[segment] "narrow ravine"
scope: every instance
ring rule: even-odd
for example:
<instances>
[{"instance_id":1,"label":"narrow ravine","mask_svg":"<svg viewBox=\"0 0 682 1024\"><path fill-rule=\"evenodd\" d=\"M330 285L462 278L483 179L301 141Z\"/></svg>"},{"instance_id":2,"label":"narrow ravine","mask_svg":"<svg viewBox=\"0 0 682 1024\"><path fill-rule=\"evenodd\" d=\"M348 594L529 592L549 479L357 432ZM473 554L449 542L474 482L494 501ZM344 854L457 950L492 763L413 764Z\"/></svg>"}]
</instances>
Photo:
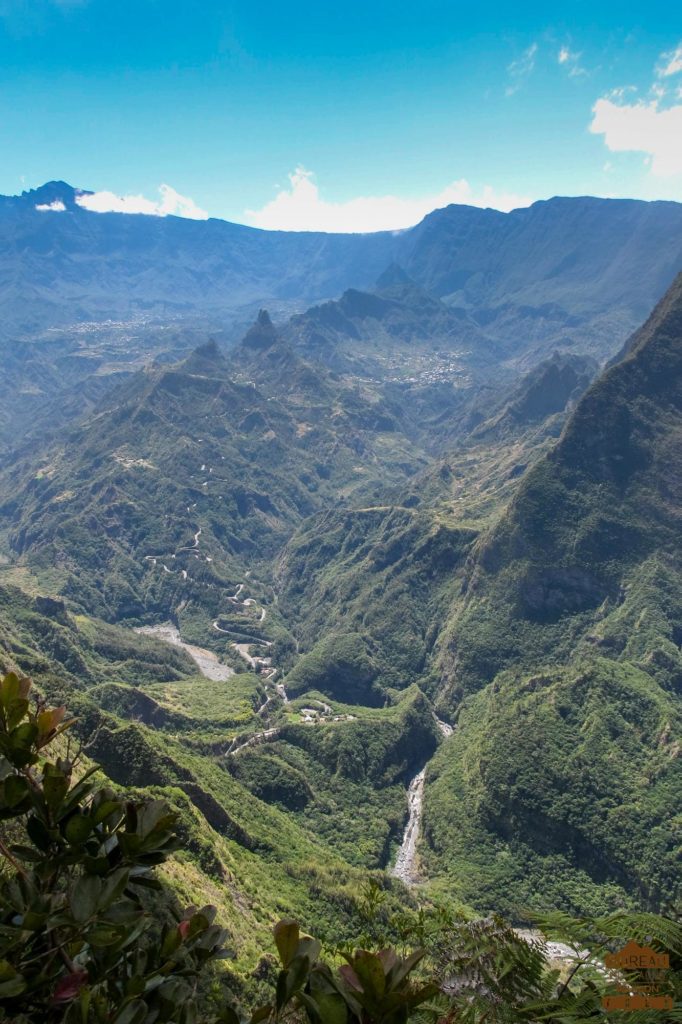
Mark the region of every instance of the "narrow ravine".
<instances>
[{"instance_id":1,"label":"narrow ravine","mask_svg":"<svg viewBox=\"0 0 682 1024\"><path fill-rule=\"evenodd\" d=\"M417 841L419 836L421 823L426 766L410 782L407 795L408 801L409 815L402 841L395 863L389 873L409 886L417 885L418 879L415 867Z\"/></svg>"},{"instance_id":2,"label":"narrow ravine","mask_svg":"<svg viewBox=\"0 0 682 1024\"><path fill-rule=\"evenodd\" d=\"M418 774L411 780L407 793L408 805L408 821L404 831L403 837L394 866L388 870L391 875L398 878L410 887L418 884L419 878L415 867L416 857L416 849L421 827L426 767L425 765ZM435 721L439 729L446 739L454 733L454 727L434 715Z\"/></svg>"}]
</instances>

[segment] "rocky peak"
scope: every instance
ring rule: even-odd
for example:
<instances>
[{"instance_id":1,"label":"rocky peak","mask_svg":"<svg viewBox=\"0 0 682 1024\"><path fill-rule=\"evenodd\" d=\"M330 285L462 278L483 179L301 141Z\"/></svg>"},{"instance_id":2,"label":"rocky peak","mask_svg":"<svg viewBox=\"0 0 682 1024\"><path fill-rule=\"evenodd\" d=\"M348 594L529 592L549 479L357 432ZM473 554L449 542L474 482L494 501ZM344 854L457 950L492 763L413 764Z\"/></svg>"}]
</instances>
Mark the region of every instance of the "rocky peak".
<instances>
[{"instance_id":1,"label":"rocky peak","mask_svg":"<svg viewBox=\"0 0 682 1024\"><path fill-rule=\"evenodd\" d=\"M277 332L266 309L261 309L255 322L244 337L241 344L246 348L254 350L263 350L272 346L277 341Z\"/></svg>"},{"instance_id":2,"label":"rocky peak","mask_svg":"<svg viewBox=\"0 0 682 1024\"><path fill-rule=\"evenodd\" d=\"M35 189L24 191L18 199L22 204L36 208L50 208L56 210L62 209L73 211L81 210L76 200L78 196L92 194L86 191L76 188L63 181L50 181Z\"/></svg>"},{"instance_id":3,"label":"rocky peak","mask_svg":"<svg viewBox=\"0 0 682 1024\"><path fill-rule=\"evenodd\" d=\"M376 281L375 288L378 292L397 286L406 285L413 285L414 281L399 264L394 261L386 268Z\"/></svg>"}]
</instances>

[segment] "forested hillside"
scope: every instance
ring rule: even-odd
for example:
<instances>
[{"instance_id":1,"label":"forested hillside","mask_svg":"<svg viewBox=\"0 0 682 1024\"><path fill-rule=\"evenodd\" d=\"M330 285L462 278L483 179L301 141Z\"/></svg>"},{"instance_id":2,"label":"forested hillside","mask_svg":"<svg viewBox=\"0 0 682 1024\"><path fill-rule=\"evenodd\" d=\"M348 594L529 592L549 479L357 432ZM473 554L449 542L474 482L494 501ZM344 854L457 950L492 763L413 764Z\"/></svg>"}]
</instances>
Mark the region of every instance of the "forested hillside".
<instances>
[{"instance_id":1,"label":"forested hillside","mask_svg":"<svg viewBox=\"0 0 682 1024\"><path fill-rule=\"evenodd\" d=\"M166 879L184 901L214 903L250 971L276 917L301 916L329 942L350 937L364 881L371 875L395 911L419 898L471 912L502 911L520 924L531 909L603 914L616 907L662 909L679 898L674 829L680 810L680 373L682 289L680 278L612 366L599 363L622 346L626 315L604 300L597 321L586 310L597 294L584 286L582 326L566 346L505 341L498 316L487 316L473 277L441 277L416 248L364 292L356 288L277 325L263 309L236 344L209 338L200 326L155 340L155 358L112 370L102 388L78 373L44 385L71 396L46 432L18 428L0 473L0 638L3 667L32 675L40 692L73 708L86 749L114 784L165 797L180 814L183 848L164 868ZM548 203L518 219L526 228L553 208ZM440 215L451 226L479 216L461 211ZM625 233L644 212L623 206ZM657 274L676 258L668 237ZM432 247L435 220L415 230Z\"/></svg>"},{"instance_id":2,"label":"forested hillside","mask_svg":"<svg viewBox=\"0 0 682 1024\"><path fill-rule=\"evenodd\" d=\"M466 585L454 605L443 646L442 706L458 709L458 733L435 761L427 790L425 856L431 870L444 870L465 898L479 899L493 888L504 907L550 901L582 908L620 903L628 896L650 905L673 905L678 897L675 862L682 784L679 759L682 604L680 585L680 482L682 478L682 281L680 277L618 361L584 394L555 448L529 471L503 517L478 543L468 565ZM464 865L471 857L478 867L470 872Z\"/></svg>"}]
</instances>

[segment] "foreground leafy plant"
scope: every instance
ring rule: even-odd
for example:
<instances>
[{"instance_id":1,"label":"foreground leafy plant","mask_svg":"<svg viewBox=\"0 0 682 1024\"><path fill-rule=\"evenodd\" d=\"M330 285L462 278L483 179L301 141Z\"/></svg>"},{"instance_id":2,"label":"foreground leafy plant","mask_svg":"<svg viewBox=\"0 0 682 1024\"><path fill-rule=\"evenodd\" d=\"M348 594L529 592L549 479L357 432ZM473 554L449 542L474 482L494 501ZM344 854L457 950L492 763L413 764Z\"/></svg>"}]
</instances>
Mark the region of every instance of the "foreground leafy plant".
<instances>
[{"instance_id":1,"label":"foreground leafy plant","mask_svg":"<svg viewBox=\"0 0 682 1024\"><path fill-rule=\"evenodd\" d=\"M94 782L95 767L79 774L82 757L63 736L74 720L65 720L65 708L48 709L38 700L30 707L31 680L10 673L0 680L0 821L4 821L0 850L5 865L0 884L0 1019L39 1024L62 1022L77 1024L150 1024L154 1022L189 1024L196 1019L196 997L201 969L221 955L225 932L214 923L215 909L189 910L179 919L160 927L144 906L143 891L162 889L153 872L178 845L174 832L175 816L161 800L131 801ZM46 752L58 740L65 754L50 760Z\"/></svg>"},{"instance_id":2,"label":"foreground leafy plant","mask_svg":"<svg viewBox=\"0 0 682 1024\"><path fill-rule=\"evenodd\" d=\"M308 936L301 936L298 923L284 919L276 927L274 933L281 964L274 1003L263 1006L252 1015L251 1024L265 1020L278 1021L299 1018L302 1010L312 1024L402 1024L408 1020L412 1012L436 993L437 987L433 983L420 984L412 982L411 975L424 956L423 949L404 959L399 957L394 950L386 949L376 953L361 949L342 954L347 963L335 969L319 960L320 942Z\"/></svg>"}]
</instances>

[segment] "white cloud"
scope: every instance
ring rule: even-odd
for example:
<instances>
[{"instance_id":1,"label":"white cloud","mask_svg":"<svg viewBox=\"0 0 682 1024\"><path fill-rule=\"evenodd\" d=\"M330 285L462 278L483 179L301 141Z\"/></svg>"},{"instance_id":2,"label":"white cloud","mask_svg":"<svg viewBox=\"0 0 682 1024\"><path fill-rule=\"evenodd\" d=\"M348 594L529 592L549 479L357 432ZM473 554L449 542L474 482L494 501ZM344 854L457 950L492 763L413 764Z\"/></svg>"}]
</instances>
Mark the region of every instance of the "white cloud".
<instances>
[{"instance_id":1,"label":"white cloud","mask_svg":"<svg viewBox=\"0 0 682 1024\"><path fill-rule=\"evenodd\" d=\"M83 208L92 212L103 213L110 212L164 216L172 215L190 219L203 220L208 218L208 213L200 208L191 198L183 196L166 183L159 187L160 200L149 199L141 195L118 196L112 192L104 191L76 195L76 203Z\"/></svg>"},{"instance_id":2,"label":"white cloud","mask_svg":"<svg viewBox=\"0 0 682 1024\"><path fill-rule=\"evenodd\" d=\"M505 90L505 95L510 96L517 92L525 78L531 74L535 66L535 58L538 51L538 45L535 41L522 53L520 57L510 63L507 68L509 74L513 81Z\"/></svg>"},{"instance_id":3,"label":"white cloud","mask_svg":"<svg viewBox=\"0 0 682 1024\"><path fill-rule=\"evenodd\" d=\"M658 77L668 77L676 74L682 72L682 43L680 43L675 50L661 55L661 59L662 63L657 70Z\"/></svg>"},{"instance_id":4,"label":"white cloud","mask_svg":"<svg viewBox=\"0 0 682 1024\"><path fill-rule=\"evenodd\" d=\"M50 211L59 212L65 211L65 205L62 200L57 199L50 203L44 204L36 204L35 208L37 211L44 212Z\"/></svg>"},{"instance_id":5,"label":"white cloud","mask_svg":"<svg viewBox=\"0 0 682 1024\"><path fill-rule=\"evenodd\" d=\"M290 187L281 189L273 199L260 209L245 211L245 218L251 225L265 229L357 233L400 229L412 226L433 210L453 203L507 210L530 205L532 198L511 193L497 192L489 185L476 192L465 179L453 182L440 192L416 198L404 198L391 195L358 197L342 202L331 202L322 198L312 172L300 166L289 177Z\"/></svg>"},{"instance_id":6,"label":"white cloud","mask_svg":"<svg viewBox=\"0 0 682 1024\"><path fill-rule=\"evenodd\" d=\"M682 105L661 107L659 99L622 104L605 97L598 100L593 108L593 119L590 125L590 131L595 134L603 134L606 146L613 152L640 152L646 154L652 174L659 177L669 177L682 174Z\"/></svg>"},{"instance_id":7,"label":"white cloud","mask_svg":"<svg viewBox=\"0 0 682 1024\"><path fill-rule=\"evenodd\" d=\"M562 46L558 51L557 58L558 63L566 69L570 77L574 77L587 74L587 72L579 63L581 52L574 52L567 46Z\"/></svg>"}]
</instances>

